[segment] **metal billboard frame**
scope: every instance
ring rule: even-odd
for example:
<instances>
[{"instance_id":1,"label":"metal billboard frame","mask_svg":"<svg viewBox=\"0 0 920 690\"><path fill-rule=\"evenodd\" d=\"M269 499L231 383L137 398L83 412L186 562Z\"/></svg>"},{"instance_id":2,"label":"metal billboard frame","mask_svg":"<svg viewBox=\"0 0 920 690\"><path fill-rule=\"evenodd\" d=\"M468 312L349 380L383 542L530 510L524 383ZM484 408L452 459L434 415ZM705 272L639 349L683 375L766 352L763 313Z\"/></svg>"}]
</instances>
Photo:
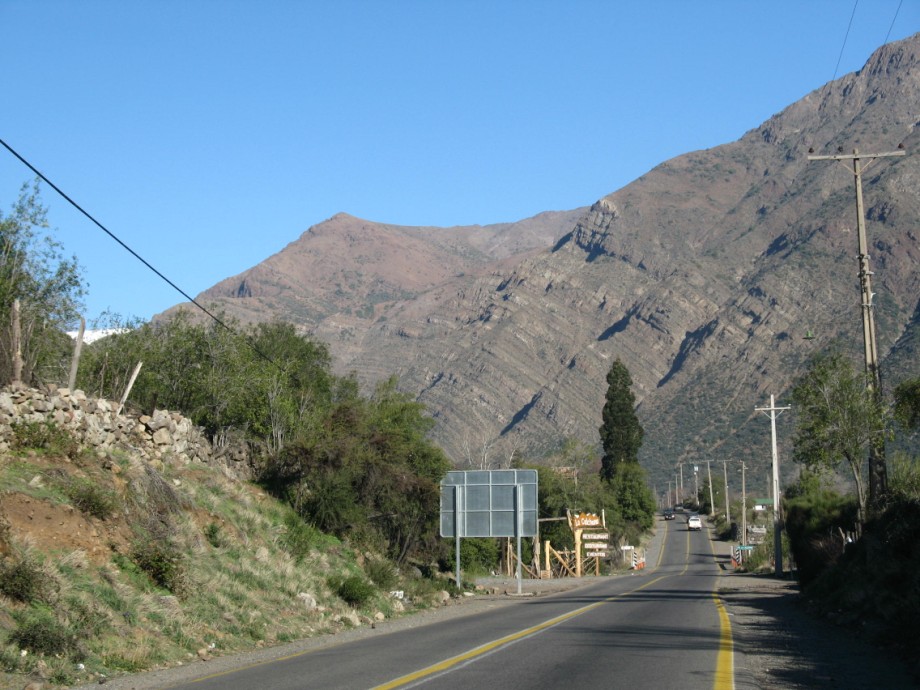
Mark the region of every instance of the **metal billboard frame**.
<instances>
[{"instance_id":1,"label":"metal billboard frame","mask_svg":"<svg viewBox=\"0 0 920 690\"><path fill-rule=\"evenodd\" d=\"M517 569L518 593L521 593L521 536L534 537L538 535L538 472L532 469L510 469L504 470L449 471L440 484L440 536L455 538L456 585L461 589L460 570L460 539L466 537L517 537Z\"/></svg>"}]
</instances>

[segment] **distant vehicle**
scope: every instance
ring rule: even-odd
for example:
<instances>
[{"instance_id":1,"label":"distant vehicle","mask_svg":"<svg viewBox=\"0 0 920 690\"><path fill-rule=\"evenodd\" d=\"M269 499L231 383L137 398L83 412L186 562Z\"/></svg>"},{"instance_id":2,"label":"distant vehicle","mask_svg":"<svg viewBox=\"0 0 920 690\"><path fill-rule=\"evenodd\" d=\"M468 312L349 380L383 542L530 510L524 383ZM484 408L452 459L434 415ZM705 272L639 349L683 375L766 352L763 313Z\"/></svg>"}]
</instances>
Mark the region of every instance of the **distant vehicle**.
<instances>
[{"instance_id":1,"label":"distant vehicle","mask_svg":"<svg viewBox=\"0 0 920 690\"><path fill-rule=\"evenodd\" d=\"M700 517L697 515L689 515L687 522L687 526L688 530L702 530L702 525Z\"/></svg>"},{"instance_id":2,"label":"distant vehicle","mask_svg":"<svg viewBox=\"0 0 920 690\"><path fill-rule=\"evenodd\" d=\"M663 512L663 516L665 520L673 520L677 517L676 516L673 510L669 509L665 509Z\"/></svg>"}]
</instances>

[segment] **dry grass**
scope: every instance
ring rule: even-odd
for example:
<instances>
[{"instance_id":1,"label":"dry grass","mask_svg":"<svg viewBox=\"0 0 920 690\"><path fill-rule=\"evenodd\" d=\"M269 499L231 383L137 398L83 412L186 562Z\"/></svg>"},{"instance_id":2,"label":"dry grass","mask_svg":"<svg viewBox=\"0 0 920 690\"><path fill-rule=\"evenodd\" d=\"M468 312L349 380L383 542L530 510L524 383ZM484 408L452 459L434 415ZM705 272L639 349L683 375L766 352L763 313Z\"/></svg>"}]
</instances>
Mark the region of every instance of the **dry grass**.
<instances>
[{"instance_id":1,"label":"dry grass","mask_svg":"<svg viewBox=\"0 0 920 690\"><path fill-rule=\"evenodd\" d=\"M36 457L36 466L20 461L0 463L0 487L9 492L28 492L30 510L35 509L34 523L50 523L38 514L43 510L56 519L72 515L73 527L64 526L54 535L27 533L25 524L6 526L3 537L32 558L34 569L50 585L43 599L54 598L54 619L80 639L80 671L72 654L53 659L27 654L7 642L17 623L12 615L0 615L0 671L16 689L25 685L24 676L40 674L49 687L86 683L132 672L185 663L203 647L218 655L329 632L342 628L341 616L352 608L330 591L326 578L335 573L361 573L355 554L347 546L298 522L296 514L255 486L231 481L216 471L201 466L156 468L136 460L125 459L114 472L88 462L80 467L90 481L118 496L124 508L100 521L78 510L65 511L67 497L53 490L52 482L29 482L39 471L47 473L54 460ZM131 557L130 540L160 540L177 548L188 581L181 598L157 585ZM385 592L376 592L363 608L363 615L392 614ZM41 603L2 600L0 610L24 612ZM318 601L318 608L307 607L297 594L306 592ZM74 544L60 548L61 534L73 533ZM109 552L108 561L100 563L98 552ZM114 540L118 534L135 536Z\"/></svg>"}]
</instances>

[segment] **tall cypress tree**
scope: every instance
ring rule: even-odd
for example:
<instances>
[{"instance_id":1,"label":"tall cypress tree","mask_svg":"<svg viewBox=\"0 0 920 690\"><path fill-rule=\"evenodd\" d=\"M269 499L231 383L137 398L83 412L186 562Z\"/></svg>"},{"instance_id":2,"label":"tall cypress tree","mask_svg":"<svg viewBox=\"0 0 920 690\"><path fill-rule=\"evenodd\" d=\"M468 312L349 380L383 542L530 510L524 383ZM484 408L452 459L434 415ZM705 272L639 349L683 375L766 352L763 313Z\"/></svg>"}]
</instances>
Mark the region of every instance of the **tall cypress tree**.
<instances>
[{"instance_id":1,"label":"tall cypress tree","mask_svg":"<svg viewBox=\"0 0 920 690\"><path fill-rule=\"evenodd\" d=\"M628 370L619 358L613 363L606 377L608 387L602 417L602 424L599 429L603 450L601 477L608 481L612 480L620 463L638 463L638 452L643 440L644 431L635 412L635 398L631 390L632 381Z\"/></svg>"}]
</instances>

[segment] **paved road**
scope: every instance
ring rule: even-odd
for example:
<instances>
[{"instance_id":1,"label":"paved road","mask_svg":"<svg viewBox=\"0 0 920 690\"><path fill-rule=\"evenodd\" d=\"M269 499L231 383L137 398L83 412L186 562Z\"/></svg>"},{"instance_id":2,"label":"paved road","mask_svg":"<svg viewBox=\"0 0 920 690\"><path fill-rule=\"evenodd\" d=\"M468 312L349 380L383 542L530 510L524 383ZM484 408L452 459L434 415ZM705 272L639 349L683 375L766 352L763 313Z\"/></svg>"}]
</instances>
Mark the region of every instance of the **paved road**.
<instances>
[{"instance_id":1,"label":"paved road","mask_svg":"<svg viewBox=\"0 0 920 690\"><path fill-rule=\"evenodd\" d=\"M566 687L628 687L733 688L732 655L728 617L713 594L720 572L707 530L688 533L683 515L673 522L660 522L646 570L631 574L598 579L595 583L566 593L542 597L489 611L317 650L172 687L200 690L376 688L430 687L439 689L489 687L543 689Z\"/></svg>"}]
</instances>

